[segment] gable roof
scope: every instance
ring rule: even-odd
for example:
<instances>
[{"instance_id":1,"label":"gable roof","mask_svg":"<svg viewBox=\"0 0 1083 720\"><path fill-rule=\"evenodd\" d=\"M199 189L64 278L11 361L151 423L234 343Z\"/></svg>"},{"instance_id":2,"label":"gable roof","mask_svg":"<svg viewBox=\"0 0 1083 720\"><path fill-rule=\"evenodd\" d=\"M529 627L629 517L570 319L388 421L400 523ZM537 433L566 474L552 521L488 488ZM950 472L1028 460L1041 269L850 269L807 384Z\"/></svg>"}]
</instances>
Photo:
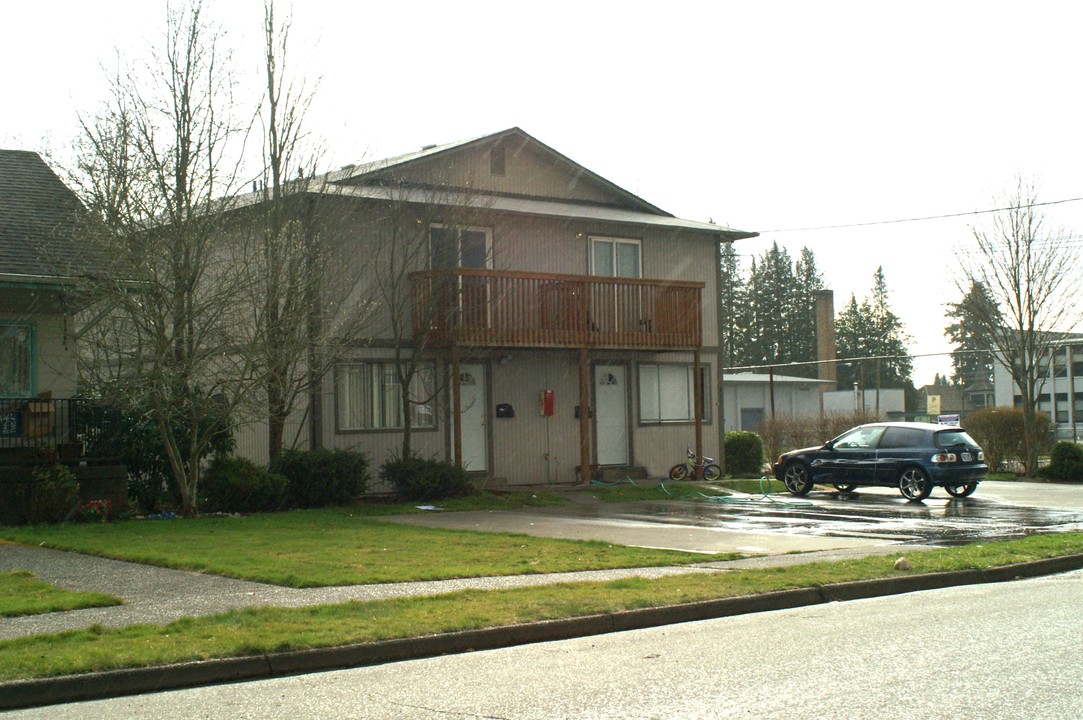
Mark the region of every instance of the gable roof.
<instances>
[{"instance_id":1,"label":"gable roof","mask_svg":"<svg viewBox=\"0 0 1083 720\"><path fill-rule=\"evenodd\" d=\"M82 241L86 212L78 198L59 178L37 153L29 151L0 150L0 279L10 282L48 283L81 276L104 267L104 263L96 262L86 243Z\"/></svg>"},{"instance_id":2,"label":"gable roof","mask_svg":"<svg viewBox=\"0 0 1083 720\"><path fill-rule=\"evenodd\" d=\"M563 199L531 196L481 193L490 199L484 207L533 214L593 219L715 232L725 239L734 240L759 236L757 232L747 232L713 224L679 219L573 161L516 126L496 133L440 145L430 145L410 153L362 164L344 166L317 179L310 187L321 187L323 193L364 197L387 197L387 191L381 189L380 180L394 177L394 172L441 156L464 152L472 148L505 142L510 138L531 145L533 149L553 159L554 163L581 177L587 178L620 201L620 206ZM459 195L452 190L444 195L449 205L462 201ZM427 202L439 201L440 196L427 193L417 195ZM398 192L395 197L407 200L408 195Z\"/></svg>"}]
</instances>

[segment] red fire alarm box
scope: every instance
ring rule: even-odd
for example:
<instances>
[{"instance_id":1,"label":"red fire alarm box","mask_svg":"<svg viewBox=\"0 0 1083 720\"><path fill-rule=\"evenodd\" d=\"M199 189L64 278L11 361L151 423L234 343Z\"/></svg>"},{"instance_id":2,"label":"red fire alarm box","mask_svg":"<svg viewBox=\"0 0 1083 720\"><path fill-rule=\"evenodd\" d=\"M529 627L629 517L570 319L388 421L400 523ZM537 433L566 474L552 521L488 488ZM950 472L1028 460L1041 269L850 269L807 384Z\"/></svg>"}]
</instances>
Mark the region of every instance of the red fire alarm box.
<instances>
[{"instance_id":1,"label":"red fire alarm box","mask_svg":"<svg viewBox=\"0 0 1083 720\"><path fill-rule=\"evenodd\" d=\"M546 417L550 417L554 415L554 390L543 390L540 394L540 414Z\"/></svg>"}]
</instances>

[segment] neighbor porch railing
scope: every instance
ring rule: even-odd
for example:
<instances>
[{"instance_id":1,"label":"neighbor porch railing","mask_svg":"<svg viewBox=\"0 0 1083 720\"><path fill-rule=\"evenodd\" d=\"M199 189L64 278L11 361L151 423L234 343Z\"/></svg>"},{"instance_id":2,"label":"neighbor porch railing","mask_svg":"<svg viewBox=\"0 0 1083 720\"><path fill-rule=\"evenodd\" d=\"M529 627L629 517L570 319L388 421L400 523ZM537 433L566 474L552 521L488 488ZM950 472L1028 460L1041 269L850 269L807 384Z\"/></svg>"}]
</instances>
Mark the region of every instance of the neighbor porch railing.
<instances>
[{"instance_id":1,"label":"neighbor porch railing","mask_svg":"<svg viewBox=\"0 0 1083 720\"><path fill-rule=\"evenodd\" d=\"M96 414L88 411L96 406L93 401L75 399L13 398L0 398L0 463L30 459L48 459L77 460L84 457L84 441L95 431L92 418Z\"/></svg>"}]
</instances>

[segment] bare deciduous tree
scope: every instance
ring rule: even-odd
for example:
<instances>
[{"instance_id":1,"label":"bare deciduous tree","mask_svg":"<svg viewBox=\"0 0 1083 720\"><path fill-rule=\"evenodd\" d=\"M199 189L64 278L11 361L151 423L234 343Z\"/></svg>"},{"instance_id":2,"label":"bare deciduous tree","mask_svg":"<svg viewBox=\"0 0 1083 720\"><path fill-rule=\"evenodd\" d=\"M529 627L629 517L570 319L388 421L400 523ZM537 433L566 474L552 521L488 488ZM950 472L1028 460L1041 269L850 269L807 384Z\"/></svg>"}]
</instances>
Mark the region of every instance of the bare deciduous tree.
<instances>
[{"instance_id":1,"label":"bare deciduous tree","mask_svg":"<svg viewBox=\"0 0 1083 720\"><path fill-rule=\"evenodd\" d=\"M199 2L169 11L162 45L142 72L134 68L116 79L107 108L96 120L85 122L78 163L85 181L79 185L99 224L94 235L115 263L114 276L94 282L86 289L94 303L89 313L94 323L81 341L83 385L130 411L146 411L159 429L180 496L182 513L188 517L197 513L201 458L228 427L230 412L245 398L255 377L235 311L241 278L214 252L236 173L227 158L227 143L235 130L230 107L233 83L219 45L220 33L205 20Z\"/></svg>"},{"instance_id":2,"label":"bare deciduous tree","mask_svg":"<svg viewBox=\"0 0 1083 720\"><path fill-rule=\"evenodd\" d=\"M1037 208L1037 193L1032 185L1018 178L1015 188L986 227L973 227L975 251L964 267L965 284L960 282L961 293L977 282L987 291L989 302L974 304L972 317L980 325L981 333L1009 372L1022 397L1025 432L1025 464L1028 475L1036 472L1039 453L1044 441L1036 419L1038 400L1044 381L1043 359L1051 361L1051 348L1062 333L1073 328L1078 321L1077 302L1079 254L1075 247L1062 241L1061 233L1047 231L1043 216Z\"/></svg>"}]
</instances>

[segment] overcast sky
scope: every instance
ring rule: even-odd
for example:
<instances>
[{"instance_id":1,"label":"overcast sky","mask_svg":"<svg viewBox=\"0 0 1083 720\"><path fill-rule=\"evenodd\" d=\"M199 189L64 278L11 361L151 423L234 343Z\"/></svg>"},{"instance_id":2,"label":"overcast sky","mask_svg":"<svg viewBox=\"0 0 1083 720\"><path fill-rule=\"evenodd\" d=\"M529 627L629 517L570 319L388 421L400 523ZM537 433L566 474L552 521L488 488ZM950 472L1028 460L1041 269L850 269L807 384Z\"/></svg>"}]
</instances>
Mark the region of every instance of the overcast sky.
<instances>
[{"instance_id":1,"label":"overcast sky","mask_svg":"<svg viewBox=\"0 0 1083 720\"><path fill-rule=\"evenodd\" d=\"M916 222L886 222L978 211L994 207L1020 176L1036 183L1042 201L1083 198L1079 28L1083 27L1083 6L1066 2L664 2L340 2L308 0L294 7L290 64L320 83L308 126L326 142L328 168L518 126L568 157L675 215L761 232L761 238L737 243L742 256L759 256L776 240L796 256L805 245L813 250L839 310L852 294L866 296L876 267L883 265L894 309L906 325L914 356L946 352L944 303L957 299L958 260L970 247L970 226L989 221L982 215ZM105 96L105 76L121 63L144 58L164 28L164 1L24 2L5 7L0 44L0 147L51 151L62 159L76 131L76 113L91 112ZM262 0L207 0L206 12L225 27L239 73L257 88ZM1075 244L1083 230L1083 201L1045 207L1048 228ZM951 368L948 358L917 358L914 379L919 386ZM828 230L801 229L862 224Z\"/></svg>"}]
</instances>

